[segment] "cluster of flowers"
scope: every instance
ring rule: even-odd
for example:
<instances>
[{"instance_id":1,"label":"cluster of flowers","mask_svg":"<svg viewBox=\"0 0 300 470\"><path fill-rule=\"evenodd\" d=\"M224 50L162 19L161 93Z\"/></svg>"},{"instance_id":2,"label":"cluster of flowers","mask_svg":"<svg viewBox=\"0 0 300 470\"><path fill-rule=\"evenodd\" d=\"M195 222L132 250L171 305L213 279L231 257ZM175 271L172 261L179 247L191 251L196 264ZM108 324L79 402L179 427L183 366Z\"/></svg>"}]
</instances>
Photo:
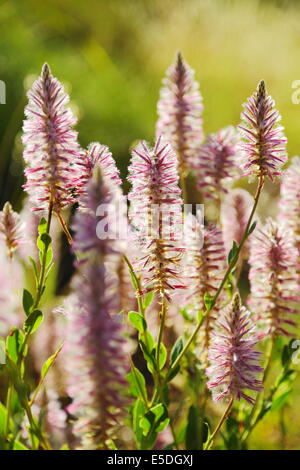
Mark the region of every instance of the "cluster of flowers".
<instances>
[{"instance_id":1,"label":"cluster of flowers","mask_svg":"<svg viewBox=\"0 0 300 470\"><path fill-rule=\"evenodd\" d=\"M123 197L119 172L108 147L92 142L86 151L80 148L73 126L77 121L67 106L68 96L46 65L30 91L23 132L26 183L23 187L29 196L32 210L46 213L50 207L62 221L61 211L72 204L77 203L72 229L74 233L73 250L76 256L76 273L71 285L71 294L65 310L68 322L66 335L67 391L72 400L67 412L77 419L75 429L85 447L99 447L111 437L126 406L125 377L129 362L123 324L120 312L128 311L135 302L134 295L128 295L130 282L124 264L124 253L130 258L141 279L140 296L153 291L166 310L178 303L192 306L195 311L205 311L207 295L216 301L203 322L200 345L205 355L204 365L208 379L208 386L216 400L243 398L251 404L255 399L244 391L260 391L262 387L260 376L259 353L254 349L258 341L268 336L292 335L297 308L300 273L300 160L296 157L283 176L278 221L269 219L244 241L245 233L255 200L246 190L231 187L241 176L250 175L258 180L261 188L266 179L280 175L282 165L287 161L286 142L278 113L263 81L245 104L241 124L236 128L229 126L205 137L202 126L202 97L193 72L179 54L176 61L167 73L158 105L157 139L153 148L143 141L133 150L128 179L131 185L129 217L131 232L127 243L108 236L105 240L97 237L97 208L102 204L117 204ZM220 208L220 219L203 227L191 216L189 229L183 242L177 235L182 216L182 187L188 172L192 172L203 200L217 201ZM238 245L243 242L237 269L239 275L244 260L249 258L251 293L247 301L250 312L241 303L239 294L235 293L232 300L218 289L226 271L226 257L234 242ZM21 218L7 202L0 214L0 233L6 244L9 258L24 240ZM168 232L164 231L167 216Z\"/></svg>"}]
</instances>

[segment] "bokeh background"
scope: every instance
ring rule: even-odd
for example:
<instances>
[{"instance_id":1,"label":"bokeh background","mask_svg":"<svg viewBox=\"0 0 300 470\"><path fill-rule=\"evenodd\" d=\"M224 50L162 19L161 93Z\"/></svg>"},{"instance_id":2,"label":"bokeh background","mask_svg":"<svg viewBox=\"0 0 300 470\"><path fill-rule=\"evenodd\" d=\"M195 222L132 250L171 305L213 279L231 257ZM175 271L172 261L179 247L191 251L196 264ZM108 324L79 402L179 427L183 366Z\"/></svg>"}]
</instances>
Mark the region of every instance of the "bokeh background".
<instances>
[{"instance_id":1,"label":"bokeh background","mask_svg":"<svg viewBox=\"0 0 300 470\"><path fill-rule=\"evenodd\" d=\"M225 125L238 123L242 104L255 88L258 81L263 78L281 113L286 131L290 156L297 154L300 148L300 105L292 103L292 83L300 77L299 61L300 33L300 2L296 1L218 0L88 0L84 1L58 0L0 0L0 79L6 83L6 104L0 104L0 181L1 195L0 208L8 198L16 208L21 206L23 174L22 151L20 136L27 89L39 73L44 62L48 62L54 75L62 81L71 96L71 103L79 118L78 128L80 144L85 147L90 141L98 141L110 147L125 179L131 144L140 139L153 140L156 115L156 104L162 77L179 49L196 72L204 99L204 129L207 134ZM279 427L283 417L274 412L256 431L251 442L251 448L300 448L299 384L290 406L285 407L287 430ZM265 205L277 195L278 184L269 189ZM261 205L260 212L267 210Z\"/></svg>"}]
</instances>

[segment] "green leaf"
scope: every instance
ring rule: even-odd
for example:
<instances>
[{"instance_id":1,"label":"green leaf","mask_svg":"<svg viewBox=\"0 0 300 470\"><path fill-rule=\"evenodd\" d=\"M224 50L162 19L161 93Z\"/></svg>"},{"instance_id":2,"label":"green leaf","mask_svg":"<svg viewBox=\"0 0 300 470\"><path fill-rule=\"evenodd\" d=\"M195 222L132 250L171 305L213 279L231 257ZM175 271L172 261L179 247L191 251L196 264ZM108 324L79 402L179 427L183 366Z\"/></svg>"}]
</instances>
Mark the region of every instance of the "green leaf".
<instances>
[{"instance_id":1,"label":"green leaf","mask_svg":"<svg viewBox=\"0 0 300 470\"><path fill-rule=\"evenodd\" d=\"M132 284L135 290L138 290L138 284L135 277L134 273L131 270L129 271L130 275Z\"/></svg>"},{"instance_id":2,"label":"green leaf","mask_svg":"<svg viewBox=\"0 0 300 470\"><path fill-rule=\"evenodd\" d=\"M30 334L34 333L41 323L43 319L43 313L39 310L34 310L28 317L25 321L24 326L24 330L25 332Z\"/></svg>"},{"instance_id":3,"label":"green leaf","mask_svg":"<svg viewBox=\"0 0 300 470\"><path fill-rule=\"evenodd\" d=\"M17 440L14 441L13 450L29 450L24 444Z\"/></svg>"},{"instance_id":4,"label":"green leaf","mask_svg":"<svg viewBox=\"0 0 300 470\"><path fill-rule=\"evenodd\" d=\"M140 422L146 411L145 405L144 405L143 401L139 398L138 398L134 405L133 410L133 428L136 440L139 444L142 440L143 434L143 430L140 425Z\"/></svg>"},{"instance_id":5,"label":"green leaf","mask_svg":"<svg viewBox=\"0 0 300 470\"><path fill-rule=\"evenodd\" d=\"M39 222L38 227L38 231L39 235L44 234L42 233L46 233L47 227L47 221L45 217L42 217Z\"/></svg>"},{"instance_id":6,"label":"green leaf","mask_svg":"<svg viewBox=\"0 0 300 470\"><path fill-rule=\"evenodd\" d=\"M163 343L160 344L159 357L159 362L158 366L160 371L164 366L166 362L167 356L167 352L166 348Z\"/></svg>"},{"instance_id":7,"label":"green leaf","mask_svg":"<svg viewBox=\"0 0 300 470\"><path fill-rule=\"evenodd\" d=\"M179 373L180 369L180 365L178 365L174 368L176 369L170 370L170 371L167 376L167 381L170 381Z\"/></svg>"},{"instance_id":8,"label":"green leaf","mask_svg":"<svg viewBox=\"0 0 300 470\"><path fill-rule=\"evenodd\" d=\"M236 242L234 240L232 246L232 247L229 252L228 257L228 264L230 264L235 257L238 251L238 246Z\"/></svg>"},{"instance_id":9,"label":"green leaf","mask_svg":"<svg viewBox=\"0 0 300 470\"><path fill-rule=\"evenodd\" d=\"M145 310L151 305L154 298L154 291L152 291L148 292L144 297L143 304L143 306Z\"/></svg>"},{"instance_id":10,"label":"green leaf","mask_svg":"<svg viewBox=\"0 0 300 470\"><path fill-rule=\"evenodd\" d=\"M175 343L171 351L170 359L171 367L183 349L183 342L181 337L179 337Z\"/></svg>"},{"instance_id":11,"label":"green leaf","mask_svg":"<svg viewBox=\"0 0 300 470\"><path fill-rule=\"evenodd\" d=\"M204 302L206 309L206 310L210 311L213 307L215 302L214 301L210 294L207 291L204 295Z\"/></svg>"},{"instance_id":12,"label":"green leaf","mask_svg":"<svg viewBox=\"0 0 300 470\"><path fill-rule=\"evenodd\" d=\"M146 384L145 379L142 373L135 367L133 367L131 371L131 372L128 373L126 377L129 384L130 391L133 396L142 398L143 399L147 399L147 395Z\"/></svg>"},{"instance_id":13,"label":"green leaf","mask_svg":"<svg viewBox=\"0 0 300 470\"><path fill-rule=\"evenodd\" d=\"M271 407L271 411L276 411L283 407L287 401L291 393L291 390L289 390L283 393L273 401Z\"/></svg>"},{"instance_id":14,"label":"green leaf","mask_svg":"<svg viewBox=\"0 0 300 470\"><path fill-rule=\"evenodd\" d=\"M137 312L132 311L128 313L128 318L131 324L141 333L143 333L147 328L146 320L145 319L141 314Z\"/></svg>"},{"instance_id":15,"label":"green leaf","mask_svg":"<svg viewBox=\"0 0 300 470\"><path fill-rule=\"evenodd\" d=\"M30 261L33 267L35 275L35 279L37 283L38 277L38 273L36 264L35 260L31 257L29 257L29 261Z\"/></svg>"},{"instance_id":16,"label":"green leaf","mask_svg":"<svg viewBox=\"0 0 300 470\"><path fill-rule=\"evenodd\" d=\"M17 363L19 355L24 339L24 335L21 330L17 328L13 328L9 333L9 334L6 339L6 348L7 354L11 360L15 363Z\"/></svg>"},{"instance_id":17,"label":"green leaf","mask_svg":"<svg viewBox=\"0 0 300 470\"><path fill-rule=\"evenodd\" d=\"M257 224L257 221L254 221L249 229L248 233L247 234L248 237L255 229Z\"/></svg>"},{"instance_id":18,"label":"green leaf","mask_svg":"<svg viewBox=\"0 0 300 470\"><path fill-rule=\"evenodd\" d=\"M33 298L31 294L27 289L23 289L23 297L22 299L24 312L25 312L28 317L30 310L34 302Z\"/></svg>"},{"instance_id":19,"label":"green leaf","mask_svg":"<svg viewBox=\"0 0 300 470\"><path fill-rule=\"evenodd\" d=\"M62 348L62 345L61 345L56 352L47 359L44 363L42 367L41 374L41 378L44 379L48 372L51 366L52 366L56 359Z\"/></svg>"},{"instance_id":20,"label":"green leaf","mask_svg":"<svg viewBox=\"0 0 300 470\"><path fill-rule=\"evenodd\" d=\"M156 365L155 354L155 348L152 349L151 352L149 352L147 347L143 340L140 337L139 343L143 353L145 359L147 363L148 370L152 373L153 373L153 371L157 369Z\"/></svg>"}]
</instances>

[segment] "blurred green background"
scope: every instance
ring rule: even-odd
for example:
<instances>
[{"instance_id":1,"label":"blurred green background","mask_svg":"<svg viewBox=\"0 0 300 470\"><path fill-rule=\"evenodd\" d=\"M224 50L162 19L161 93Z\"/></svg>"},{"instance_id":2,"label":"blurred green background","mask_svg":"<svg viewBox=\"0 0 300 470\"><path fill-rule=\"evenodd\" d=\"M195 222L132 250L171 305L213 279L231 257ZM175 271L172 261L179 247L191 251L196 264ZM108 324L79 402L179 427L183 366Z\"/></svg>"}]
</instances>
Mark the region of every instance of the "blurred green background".
<instances>
[{"instance_id":1,"label":"blurred green background","mask_svg":"<svg viewBox=\"0 0 300 470\"><path fill-rule=\"evenodd\" d=\"M156 107L161 81L177 50L181 50L185 58L196 72L204 99L204 129L206 133L225 125L238 123L242 103L254 90L258 81L263 78L281 113L289 142L288 147L290 157L300 150L300 106L292 103L292 82L300 78L299 60L300 30L300 3L296 1L285 2L246 0L235 1L215 0L103 0L74 1L68 0L0 0L0 79L6 83L6 104L0 105L0 162L1 206L8 198L17 208L21 199L22 169L22 149L20 137L27 88L40 71L45 60L49 63L53 73L62 81L71 95L72 105L78 116L79 141L83 147L93 140L109 145L125 178L130 146L138 139L153 140L156 115ZM275 413L255 433L252 448L277 448L281 437ZM286 411L288 420L294 419L289 425L286 446L299 448L300 422L300 410L291 408Z\"/></svg>"}]
</instances>

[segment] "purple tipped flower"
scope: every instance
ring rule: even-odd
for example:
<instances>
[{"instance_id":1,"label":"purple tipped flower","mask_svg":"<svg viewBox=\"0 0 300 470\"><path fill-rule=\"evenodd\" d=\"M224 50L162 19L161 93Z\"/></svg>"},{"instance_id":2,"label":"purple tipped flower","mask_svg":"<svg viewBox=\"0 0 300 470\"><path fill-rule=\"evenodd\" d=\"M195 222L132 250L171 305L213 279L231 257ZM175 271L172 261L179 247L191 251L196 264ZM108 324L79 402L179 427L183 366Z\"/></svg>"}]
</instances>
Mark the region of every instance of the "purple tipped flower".
<instances>
[{"instance_id":1,"label":"purple tipped flower","mask_svg":"<svg viewBox=\"0 0 300 470\"><path fill-rule=\"evenodd\" d=\"M24 230L25 224L22 222L19 214L13 211L11 204L8 202L6 202L3 209L0 213L0 236L5 242L7 250L7 254L10 259L13 257L14 252L19 246L25 242L24 237Z\"/></svg>"},{"instance_id":2,"label":"purple tipped flower","mask_svg":"<svg viewBox=\"0 0 300 470\"><path fill-rule=\"evenodd\" d=\"M197 185L206 198L218 199L223 192L227 193L226 184L239 175L238 161L239 151L238 145L239 141L237 130L232 126L228 126L215 133L208 136L205 144L200 149L197 155L197 162L195 166L197 177Z\"/></svg>"},{"instance_id":3,"label":"purple tipped flower","mask_svg":"<svg viewBox=\"0 0 300 470\"><path fill-rule=\"evenodd\" d=\"M84 256L85 262L79 264L79 273L73 281L73 293L71 305L68 309L69 324L67 337L69 382L69 393L73 400L69 408L70 413L76 416L75 433L81 437L84 448L106 448L107 439L112 438L119 425L127 403L124 393L126 387L127 357L122 325L116 318L111 316L115 309L118 297L115 266L121 254L119 250L118 242L112 238L101 240L97 239L96 230L97 218L95 212L95 208L109 200L114 202L104 177L100 177L98 170L88 185L85 202L88 212L78 212L75 217L74 228L76 232L74 239L74 248L79 256Z\"/></svg>"},{"instance_id":4,"label":"purple tipped flower","mask_svg":"<svg viewBox=\"0 0 300 470\"><path fill-rule=\"evenodd\" d=\"M94 168L99 167L105 177L109 178L112 182L112 185L120 186L122 183L116 163L108 147L97 143L91 143L88 147L87 151L84 150L78 162L78 166L81 170L76 186L78 192L81 197L80 202L80 207L82 207L82 196L86 191L86 186L93 173Z\"/></svg>"},{"instance_id":5,"label":"purple tipped flower","mask_svg":"<svg viewBox=\"0 0 300 470\"><path fill-rule=\"evenodd\" d=\"M79 146L77 142L77 133L71 129L77 122L70 109L66 108L69 98L59 81L53 77L47 64L45 64L40 77L36 80L28 94L29 102L25 110L26 118L23 127L24 158L26 165L25 173L27 181L24 187L28 193L35 210L47 210L50 199L53 203L54 209L58 214L66 206L74 202L74 195L72 189L75 185L78 175L78 169L76 163L79 157Z\"/></svg>"},{"instance_id":6,"label":"purple tipped flower","mask_svg":"<svg viewBox=\"0 0 300 470\"><path fill-rule=\"evenodd\" d=\"M160 99L158 103L158 113L159 117L157 122L156 131L157 136L162 135L166 141L170 143L177 155L180 173L184 173L190 169L194 168L196 155L203 138L202 122L201 115L203 111L202 98L200 93L198 84L194 79L194 72L182 58L181 54L178 54L176 63L171 66L167 73L167 77L163 81L163 86L160 93Z\"/></svg>"},{"instance_id":7,"label":"purple tipped flower","mask_svg":"<svg viewBox=\"0 0 300 470\"><path fill-rule=\"evenodd\" d=\"M221 223L224 243L227 253L231 250L233 240L239 245L241 242L253 207L254 201L253 197L245 190L237 188L229 191L229 192L225 197L221 207ZM249 238L242 248L242 257L245 258L249 250Z\"/></svg>"},{"instance_id":8,"label":"purple tipped flower","mask_svg":"<svg viewBox=\"0 0 300 470\"><path fill-rule=\"evenodd\" d=\"M284 128L279 125L281 118L278 111L274 108L275 104L273 99L267 94L264 81L260 81L257 90L247 101L244 105L244 110L241 114L242 123L238 125L245 142L240 146L243 153L242 158L244 161L243 168L246 175L253 174L262 177L267 176L272 180L274 176L281 174L281 167L287 160L287 155L286 146L287 140L283 133Z\"/></svg>"},{"instance_id":9,"label":"purple tipped flower","mask_svg":"<svg viewBox=\"0 0 300 470\"><path fill-rule=\"evenodd\" d=\"M265 227L251 238L250 255L250 270L249 277L251 285L251 293L249 303L251 309L257 318L259 326L263 327L263 334L284 335L291 336L291 334L286 328L287 326L296 327L296 322L291 317L295 316L299 312L296 306L299 302L298 285L298 278L296 273L298 252L294 244L292 233L284 229L284 227L268 219Z\"/></svg>"},{"instance_id":10,"label":"purple tipped flower","mask_svg":"<svg viewBox=\"0 0 300 470\"><path fill-rule=\"evenodd\" d=\"M211 365L207 368L206 372L209 379L207 386L212 391L214 400L218 401L227 398L239 399L244 398L249 404L254 404L255 400L244 391L248 390L258 392L262 390L262 381L256 377L263 371L258 362L261 354L253 349L258 342L258 338L254 331L255 325L250 317L250 313L241 305L239 295L235 294L232 303L217 321L213 336L212 343L209 349L209 361Z\"/></svg>"},{"instance_id":11,"label":"purple tipped flower","mask_svg":"<svg viewBox=\"0 0 300 470\"><path fill-rule=\"evenodd\" d=\"M177 288L183 287L179 280L179 266L180 256L183 251L178 242L181 236L182 220L181 208L182 200L180 196L181 192L178 186L177 161L176 156L169 144L163 143L159 137L153 149L148 148L145 142L141 143L133 152L128 178L132 185L129 199L131 203L130 212L130 217L134 230L134 236L141 252L139 268L143 271L144 280L148 285L146 291L155 291L170 300L170 292Z\"/></svg>"}]
</instances>

